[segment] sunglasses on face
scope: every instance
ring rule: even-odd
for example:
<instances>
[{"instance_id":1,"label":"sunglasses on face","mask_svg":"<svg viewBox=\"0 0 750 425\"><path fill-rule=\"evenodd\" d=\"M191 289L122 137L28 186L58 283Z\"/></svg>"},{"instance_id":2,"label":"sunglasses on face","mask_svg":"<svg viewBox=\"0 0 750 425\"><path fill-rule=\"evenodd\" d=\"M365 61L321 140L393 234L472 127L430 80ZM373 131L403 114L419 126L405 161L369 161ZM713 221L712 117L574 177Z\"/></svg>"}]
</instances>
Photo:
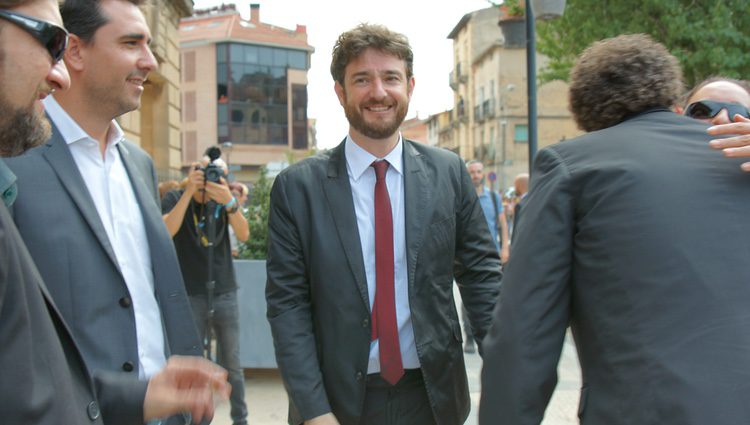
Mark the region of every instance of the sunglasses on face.
<instances>
[{"instance_id":1,"label":"sunglasses on face","mask_svg":"<svg viewBox=\"0 0 750 425\"><path fill-rule=\"evenodd\" d=\"M6 10L0 9L0 17L9 21L15 24L30 34L44 46L50 54L55 63L62 59L64 53L68 42L68 33L65 29L50 23L18 13Z\"/></svg>"},{"instance_id":2,"label":"sunglasses on face","mask_svg":"<svg viewBox=\"0 0 750 425\"><path fill-rule=\"evenodd\" d=\"M750 119L750 111L742 105L735 103L731 103L703 100L690 104L685 111L685 115L697 119L709 119L714 117L721 112L721 110L726 109L730 119L738 114Z\"/></svg>"}]
</instances>

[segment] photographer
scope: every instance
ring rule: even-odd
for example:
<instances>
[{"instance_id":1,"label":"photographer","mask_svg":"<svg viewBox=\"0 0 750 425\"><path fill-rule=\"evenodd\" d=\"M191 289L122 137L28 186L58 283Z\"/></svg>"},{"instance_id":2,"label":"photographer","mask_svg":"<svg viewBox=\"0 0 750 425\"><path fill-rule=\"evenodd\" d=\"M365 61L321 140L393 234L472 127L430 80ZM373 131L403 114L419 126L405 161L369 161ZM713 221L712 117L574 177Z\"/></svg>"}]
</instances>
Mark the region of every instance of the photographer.
<instances>
[{"instance_id":1,"label":"photographer","mask_svg":"<svg viewBox=\"0 0 750 425\"><path fill-rule=\"evenodd\" d=\"M210 148L201 164L193 164L182 190L172 191L166 194L162 202L163 217L174 243L198 330L202 336L206 335L210 299L213 305L214 314L211 320L211 333L216 336L217 350L217 363L227 369L233 390L231 396L231 416L234 425L247 425L247 408L244 399L244 376L239 364L239 334L237 292L229 238L229 226L233 229L238 239L243 242L249 238L248 224L242 213L239 203L232 194L224 177L225 171L223 162L219 159L220 151L216 148ZM210 267L212 280L216 283L210 297L208 287ZM209 264L209 241L213 241L213 262ZM213 219L215 226L208 224Z\"/></svg>"}]
</instances>

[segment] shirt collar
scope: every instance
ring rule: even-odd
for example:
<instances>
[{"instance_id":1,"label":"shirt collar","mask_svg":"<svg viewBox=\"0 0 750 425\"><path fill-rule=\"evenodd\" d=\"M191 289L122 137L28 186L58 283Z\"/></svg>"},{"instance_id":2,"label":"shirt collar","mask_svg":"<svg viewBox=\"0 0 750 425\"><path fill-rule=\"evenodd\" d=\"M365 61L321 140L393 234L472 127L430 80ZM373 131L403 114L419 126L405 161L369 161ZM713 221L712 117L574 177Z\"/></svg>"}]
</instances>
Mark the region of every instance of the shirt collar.
<instances>
[{"instance_id":1,"label":"shirt collar","mask_svg":"<svg viewBox=\"0 0 750 425\"><path fill-rule=\"evenodd\" d=\"M362 175L371 165L375 161L379 159L385 159L394 170L402 175L403 167L403 139L399 133L399 139L395 147L383 158L378 158L373 155L358 145L347 134L345 145L345 153L348 169L353 179L357 181Z\"/></svg>"},{"instance_id":2,"label":"shirt collar","mask_svg":"<svg viewBox=\"0 0 750 425\"><path fill-rule=\"evenodd\" d=\"M88 139L95 140L79 126L77 122L60 106L53 96L48 96L42 100L47 113L57 128L65 142L69 145L78 141ZM123 139L124 133L115 120L112 120L107 133L107 146L115 146Z\"/></svg>"},{"instance_id":3,"label":"shirt collar","mask_svg":"<svg viewBox=\"0 0 750 425\"><path fill-rule=\"evenodd\" d=\"M15 200L17 194L16 177L0 158L0 197L5 205L9 208Z\"/></svg>"}]
</instances>

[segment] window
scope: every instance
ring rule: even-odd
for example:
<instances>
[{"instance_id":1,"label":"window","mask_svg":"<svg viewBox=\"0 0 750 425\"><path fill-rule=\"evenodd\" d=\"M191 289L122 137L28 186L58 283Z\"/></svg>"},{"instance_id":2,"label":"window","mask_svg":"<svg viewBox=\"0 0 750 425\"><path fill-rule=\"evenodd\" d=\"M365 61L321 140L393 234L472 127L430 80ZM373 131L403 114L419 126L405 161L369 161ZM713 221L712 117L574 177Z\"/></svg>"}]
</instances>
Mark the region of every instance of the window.
<instances>
[{"instance_id":1,"label":"window","mask_svg":"<svg viewBox=\"0 0 750 425\"><path fill-rule=\"evenodd\" d=\"M184 82L191 82L195 81L196 63L196 55L195 51L190 51L183 54L184 78Z\"/></svg>"},{"instance_id":2,"label":"window","mask_svg":"<svg viewBox=\"0 0 750 425\"><path fill-rule=\"evenodd\" d=\"M291 94L287 74L290 68L305 70L309 68L309 56L306 51L240 43L222 43L217 45L218 134L220 142L228 140L238 144L265 144L288 145L290 136L295 138L295 149L298 139L305 149L307 145L307 123L306 110L307 106L306 85L301 85L301 95L297 92Z\"/></svg>"},{"instance_id":3,"label":"window","mask_svg":"<svg viewBox=\"0 0 750 425\"><path fill-rule=\"evenodd\" d=\"M528 126L525 124L516 124L514 127L514 143L528 143Z\"/></svg>"}]
</instances>

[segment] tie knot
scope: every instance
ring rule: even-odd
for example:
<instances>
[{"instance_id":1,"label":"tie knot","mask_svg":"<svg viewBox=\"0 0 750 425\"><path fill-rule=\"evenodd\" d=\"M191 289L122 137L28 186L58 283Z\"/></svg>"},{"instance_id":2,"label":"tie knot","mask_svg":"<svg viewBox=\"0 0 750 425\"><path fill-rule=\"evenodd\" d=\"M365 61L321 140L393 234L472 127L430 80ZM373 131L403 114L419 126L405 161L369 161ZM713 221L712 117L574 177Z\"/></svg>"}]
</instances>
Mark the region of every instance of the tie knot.
<instances>
[{"instance_id":1,"label":"tie knot","mask_svg":"<svg viewBox=\"0 0 750 425\"><path fill-rule=\"evenodd\" d=\"M387 160L376 160L370 165L375 168L376 178L377 180L381 180L385 178L386 172L389 165L389 164Z\"/></svg>"}]
</instances>

